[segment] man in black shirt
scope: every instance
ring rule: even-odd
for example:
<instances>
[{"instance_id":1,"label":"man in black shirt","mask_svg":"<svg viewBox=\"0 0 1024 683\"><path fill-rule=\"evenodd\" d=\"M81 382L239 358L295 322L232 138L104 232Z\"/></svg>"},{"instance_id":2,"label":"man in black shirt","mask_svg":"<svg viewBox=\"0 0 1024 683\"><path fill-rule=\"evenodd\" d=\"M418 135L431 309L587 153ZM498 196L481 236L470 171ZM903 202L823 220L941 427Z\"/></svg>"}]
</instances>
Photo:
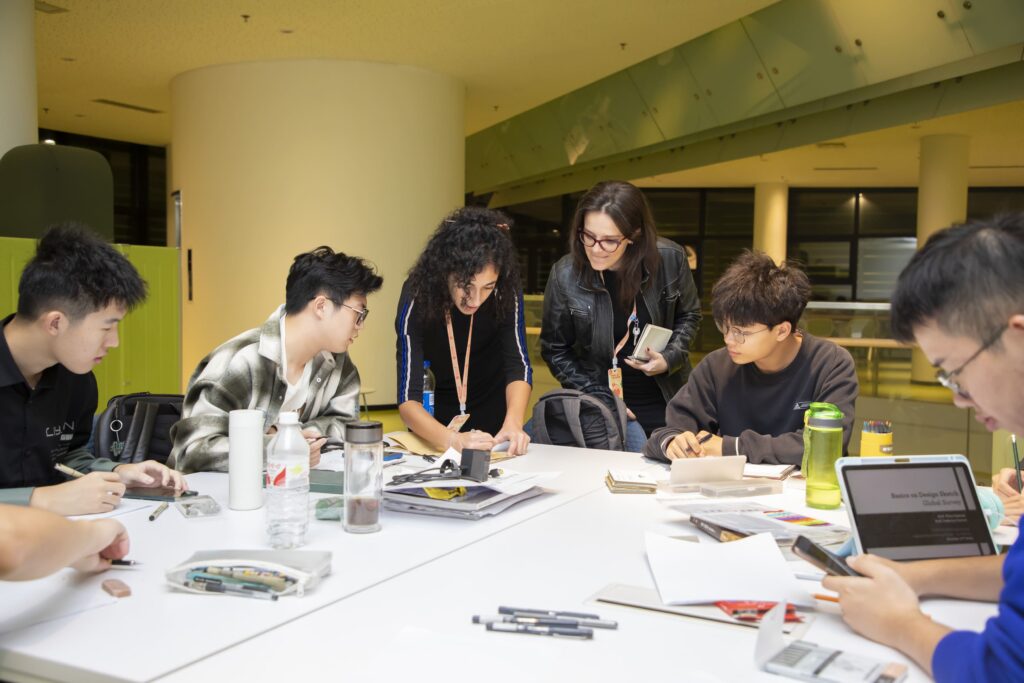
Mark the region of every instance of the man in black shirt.
<instances>
[{"instance_id":1,"label":"man in black shirt","mask_svg":"<svg viewBox=\"0 0 1024 683\"><path fill-rule=\"evenodd\" d=\"M795 328L812 293L807 276L795 267L779 267L764 253L745 252L729 267L712 290L712 314L725 339L726 347L712 352L693 370L687 383L669 403L666 413L667 426L653 432L644 454L656 459L729 455L745 455L751 463L801 464L803 450L802 435L804 413L812 401L834 403L844 414L844 455L851 435L858 384L854 362L848 351Z\"/></svg>"},{"instance_id":2,"label":"man in black shirt","mask_svg":"<svg viewBox=\"0 0 1024 683\"><path fill-rule=\"evenodd\" d=\"M126 465L95 457L85 447L89 439L98 398L96 380L91 371L118 342L117 325L127 312L145 298L145 283L127 259L106 243L77 226L58 226L46 232L20 278L18 312L0 321L0 502L44 508L65 515L105 512L117 506L126 486L186 486L181 475L154 461ZM58 462L86 475L69 481L54 468Z\"/></svg>"}]
</instances>

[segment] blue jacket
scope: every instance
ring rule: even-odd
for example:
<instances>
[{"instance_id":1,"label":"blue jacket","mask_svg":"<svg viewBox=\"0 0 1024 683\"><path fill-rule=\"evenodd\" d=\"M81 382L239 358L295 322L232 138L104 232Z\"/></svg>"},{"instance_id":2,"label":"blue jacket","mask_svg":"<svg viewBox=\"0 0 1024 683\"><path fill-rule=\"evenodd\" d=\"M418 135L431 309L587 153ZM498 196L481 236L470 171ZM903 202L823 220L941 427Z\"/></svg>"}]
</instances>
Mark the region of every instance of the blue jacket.
<instances>
[{"instance_id":1,"label":"blue jacket","mask_svg":"<svg viewBox=\"0 0 1024 683\"><path fill-rule=\"evenodd\" d=\"M955 631L944 637L937 646L932 659L932 666L935 679L938 683L951 682L971 682L1024 681L1024 534L1021 534L1008 552L1003 568L1004 586L998 603L999 614L989 620L981 633L969 631Z\"/></svg>"}]
</instances>

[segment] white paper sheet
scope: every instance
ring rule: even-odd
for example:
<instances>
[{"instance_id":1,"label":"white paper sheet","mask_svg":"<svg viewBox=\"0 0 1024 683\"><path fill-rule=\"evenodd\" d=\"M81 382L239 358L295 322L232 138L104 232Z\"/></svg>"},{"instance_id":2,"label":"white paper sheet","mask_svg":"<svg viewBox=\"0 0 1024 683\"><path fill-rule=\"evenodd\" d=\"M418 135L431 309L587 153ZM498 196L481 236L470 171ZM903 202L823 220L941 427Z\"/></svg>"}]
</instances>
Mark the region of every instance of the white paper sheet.
<instances>
[{"instance_id":1,"label":"white paper sheet","mask_svg":"<svg viewBox=\"0 0 1024 683\"><path fill-rule=\"evenodd\" d=\"M108 512L100 513L69 516L69 519L76 520L93 520L114 517L134 512L143 509L154 508L160 504L159 502L134 499L122 499L119 506Z\"/></svg>"},{"instance_id":2,"label":"white paper sheet","mask_svg":"<svg viewBox=\"0 0 1024 683\"><path fill-rule=\"evenodd\" d=\"M0 613L0 635L46 622L117 603L117 599L104 592L94 581L72 570L64 570L52 576L32 581L0 582L0 604L4 605Z\"/></svg>"},{"instance_id":3,"label":"white paper sheet","mask_svg":"<svg viewBox=\"0 0 1024 683\"><path fill-rule=\"evenodd\" d=\"M726 543L680 543L673 539L648 532L646 536L647 557L662 601L666 604L700 604L723 600L783 601L802 606L815 606L815 599L795 578L773 538L768 534L761 534Z\"/></svg>"}]
</instances>

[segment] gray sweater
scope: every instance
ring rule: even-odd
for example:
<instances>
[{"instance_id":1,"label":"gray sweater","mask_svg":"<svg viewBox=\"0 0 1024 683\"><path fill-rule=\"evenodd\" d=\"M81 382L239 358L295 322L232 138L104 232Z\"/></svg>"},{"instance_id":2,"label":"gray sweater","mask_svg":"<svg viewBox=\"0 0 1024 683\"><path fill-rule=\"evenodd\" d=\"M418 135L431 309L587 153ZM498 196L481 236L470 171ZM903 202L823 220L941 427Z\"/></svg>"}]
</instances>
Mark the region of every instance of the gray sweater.
<instances>
[{"instance_id":1,"label":"gray sweater","mask_svg":"<svg viewBox=\"0 0 1024 683\"><path fill-rule=\"evenodd\" d=\"M801 464L803 449L803 415L810 402L822 401L834 404L845 414L843 448L845 455L851 437L858 383L854 362L849 352L832 343L804 333L801 348L791 364L777 373L763 373L752 363L740 365L733 362L724 347L707 355L692 372L686 385L673 397L666 411L666 427L656 430L647 442L645 456L666 461L664 446L681 432L706 430L721 436L723 455L743 454L753 463Z\"/></svg>"}]
</instances>

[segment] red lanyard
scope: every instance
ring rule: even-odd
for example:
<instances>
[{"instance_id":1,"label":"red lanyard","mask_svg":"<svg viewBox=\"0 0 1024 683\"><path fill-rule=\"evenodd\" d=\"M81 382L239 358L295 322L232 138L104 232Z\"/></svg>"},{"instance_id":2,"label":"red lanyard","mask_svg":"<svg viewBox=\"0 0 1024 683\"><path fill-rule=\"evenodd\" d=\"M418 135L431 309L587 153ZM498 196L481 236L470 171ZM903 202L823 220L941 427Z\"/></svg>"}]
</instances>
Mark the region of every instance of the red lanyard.
<instances>
[{"instance_id":1,"label":"red lanyard","mask_svg":"<svg viewBox=\"0 0 1024 683\"><path fill-rule=\"evenodd\" d=\"M638 323L637 310L635 300L631 315L627 318L626 327L626 333L615 348L613 352L612 361L612 367L617 369L617 355L624 347L628 339L630 332L630 327L634 322Z\"/></svg>"},{"instance_id":2,"label":"red lanyard","mask_svg":"<svg viewBox=\"0 0 1024 683\"><path fill-rule=\"evenodd\" d=\"M466 414L468 387L469 365L474 316L471 315L463 370L460 374L457 359L457 355L450 312L446 311L445 316L453 371L460 407L460 414Z\"/></svg>"}]
</instances>

